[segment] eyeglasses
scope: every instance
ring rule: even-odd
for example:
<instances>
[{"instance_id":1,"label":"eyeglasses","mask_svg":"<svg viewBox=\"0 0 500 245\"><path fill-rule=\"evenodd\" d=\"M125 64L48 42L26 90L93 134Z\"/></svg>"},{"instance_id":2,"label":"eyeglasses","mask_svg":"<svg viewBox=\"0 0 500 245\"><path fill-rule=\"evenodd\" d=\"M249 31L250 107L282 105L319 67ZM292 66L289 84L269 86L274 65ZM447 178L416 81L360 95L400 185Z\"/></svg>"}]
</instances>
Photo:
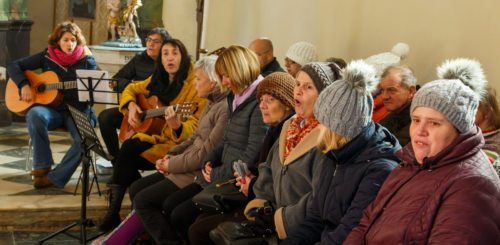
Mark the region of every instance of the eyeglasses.
<instances>
[{"instance_id":1,"label":"eyeglasses","mask_svg":"<svg viewBox=\"0 0 500 245\"><path fill-rule=\"evenodd\" d=\"M292 60L287 57L285 59L285 64L291 65L298 64L296 62Z\"/></svg>"},{"instance_id":2,"label":"eyeglasses","mask_svg":"<svg viewBox=\"0 0 500 245\"><path fill-rule=\"evenodd\" d=\"M155 44L161 44L162 42L162 40L158 39L153 39L148 37L147 39L146 37L146 42L153 42Z\"/></svg>"}]
</instances>

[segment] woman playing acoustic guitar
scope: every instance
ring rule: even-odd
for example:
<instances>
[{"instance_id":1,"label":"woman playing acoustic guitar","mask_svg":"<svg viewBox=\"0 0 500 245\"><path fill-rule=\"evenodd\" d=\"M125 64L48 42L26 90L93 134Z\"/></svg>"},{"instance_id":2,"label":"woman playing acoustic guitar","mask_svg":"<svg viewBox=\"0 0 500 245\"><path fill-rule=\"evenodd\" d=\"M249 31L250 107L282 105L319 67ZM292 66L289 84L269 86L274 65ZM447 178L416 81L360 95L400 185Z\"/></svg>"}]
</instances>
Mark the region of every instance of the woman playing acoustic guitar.
<instances>
[{"instance_id":1,"label":"woman playing acoustic guitar","mask_svg":"<svg viewBox=\"0 0 500 245\"><path fill-rule=\"evenodd\" d=\"M62 102L52 106L40 105L35 105L27 111L26 118L29 133L33 146L33 164L34 188L41 188L53 186L61 188L65 186L76 169L80 162L80 136L67 108L67 103L89 114L93 113L88 103L79 103L76 86L65 86L69 89L60 90L60 93L64 96ZM41 52L15 61L7 66L7 70L11 78L20 90L20 99L24 102L29 102L44 94L39 94L31 87L32 83L25 74L29 70L41 69L43 71L52 71L56 73L60 81L76 81L76 69L95 70L96 66L95 60L90 51L86 46L85 39L76 23L64 22L57 25L50 36L48 42L48 48ZM47 131L62 127L68 130L73 140L71 147L67 151L60 163L51 171L51 167L54 163Z\"/></svg>"},{"instance_id":2,"label":"woman playing acoustic guitar","mask_svg":"<svg viewBox=\"0 0 500 245\"><path fill-rule=\"evenodd\" d=\"M178 113L174 112L173 107L169 106L165 114L166 123L162 131L156 134L137 133L130 138L124 141L116 158L110 183L110 202L108 211L103 222L98 228L102 231L109 231L116 227L120 222L119 212L124 195L128 186L141 177L139 170L154 170L156 160L163 158L170 148L186 140L196 129L200 115L206 103L205 99L198 98L194 83L194 74L191 60L183 43L175 38L163 42L160 53L156 63L156 69L151 77L145 80L128 85L123 92L119 110L123 113L129 114L126 118L131 127L136 128L140 126L144 108L139 107L137 98L140 94L146 97L157 96L162 105L172 105L193 102L198 104L198 108L194 114L185 120L179 120Z\"/></svg>"}]
</instances>

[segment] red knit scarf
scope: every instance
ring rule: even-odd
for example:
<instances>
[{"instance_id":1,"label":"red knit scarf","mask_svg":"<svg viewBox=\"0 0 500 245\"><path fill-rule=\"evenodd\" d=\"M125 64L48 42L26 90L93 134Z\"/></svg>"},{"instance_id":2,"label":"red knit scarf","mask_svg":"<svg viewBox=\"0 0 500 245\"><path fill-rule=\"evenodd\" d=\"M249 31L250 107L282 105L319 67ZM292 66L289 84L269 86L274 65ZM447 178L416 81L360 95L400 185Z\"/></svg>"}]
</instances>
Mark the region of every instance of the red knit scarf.
<instances>
[{"instance_id":1,"label":"red knit scarf","mask_svg":"<svg viewBox=\"0 0 500 245\"><path fill-rule=\"evenodd\" d=\"M290 153L303 138L312 130L317 127L319 123L316 118L313 117L305 121L304 125L300 126L304 120L301 116L297 116L293 118L286 132L286 140L287 140L284 153L284 159L286 159Z\"/></svg>"},{"instance_id":2,"label":"red knit scarf","mask_svg":"<svg viewBox=\"0 0 500 245\"><path fill-rule=\"evenodd\" d=\"M61 65L66 67L74 64L79 60L82 55L84 51L84 50L83 46L78 45L75 49L71 54L67 54L58 48L56 48L49 46L48 49L49 57L53 60L60 65Z\"/></svg>"}]
</instances>

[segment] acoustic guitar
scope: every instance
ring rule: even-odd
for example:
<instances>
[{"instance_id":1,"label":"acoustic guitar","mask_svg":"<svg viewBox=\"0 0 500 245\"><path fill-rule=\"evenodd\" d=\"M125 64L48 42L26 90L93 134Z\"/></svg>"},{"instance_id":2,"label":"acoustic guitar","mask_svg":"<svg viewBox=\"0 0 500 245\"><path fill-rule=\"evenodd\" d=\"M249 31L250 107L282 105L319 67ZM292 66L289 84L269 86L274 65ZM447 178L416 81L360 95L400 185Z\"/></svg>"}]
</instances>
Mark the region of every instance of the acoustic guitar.
<instances>
[{"instance_id":1,"label":"acoustic guitar","mask_svg":"<svg viewBox=\"0 0 500 245\"><path fill-rule=\"evenodd\" d=\"M72 89L77 88L77 82L75 81L60 82L57 74L52 71L48 71L38 74L27 69L24 73L27 78L28 78L32 94L32 100L28 102L21 100L20 91L15 82L11 79L7 82L5 98L7 108L12 112L24 116L31 107L36 104L56 106L62 102L62 95L58 90L67 89Z\"/></svg>"},{"instance_id":2,"label":"acoustic guitar","mask_svg":"<svg viewBox=\"0 0 500 245\"><path fill-rule=\"evenodd\" d=\"M152 96L147 99L144 95L140 94L136 98L136 103L142 109L141 119L141 124L135 128L128 124L128 111L124 116L120 128L119 135L119 139L122 143L137 133L144 133L150 135L155 134L160 135L166 122L164 118L166 109L168 106L162 106L157 96ZM198 109L198 102L186 102L179 104L173 105L174 111L184 119L195 113Z\"/></svg>"}]
</instances>

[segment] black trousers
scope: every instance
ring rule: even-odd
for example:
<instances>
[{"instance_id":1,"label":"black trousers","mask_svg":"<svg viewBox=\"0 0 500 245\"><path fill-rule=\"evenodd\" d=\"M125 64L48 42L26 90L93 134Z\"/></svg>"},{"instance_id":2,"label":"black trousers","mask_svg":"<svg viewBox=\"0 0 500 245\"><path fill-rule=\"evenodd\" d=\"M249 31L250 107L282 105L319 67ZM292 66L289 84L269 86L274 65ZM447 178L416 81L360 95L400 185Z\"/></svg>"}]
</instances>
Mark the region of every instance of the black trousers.
<instances>
[{"instance_id":1,"label":"black trousers","mask_svg":"<svg viewBox=\"0 0 500 245\"><path fill-rule=\"evenodd\" d=\"M116 130L120 128L121 123L123 119L123 114L119 112L118 108L110 108L102 111L98 116L98 120L101 134L105 143L109 153L115 158L117 157L119 151L119 147L118 136Z\"/></svg>"},{"instance_id":2,"label":"black trousers","mask_svg":"<svg viewBox=\"0 0 500 245\"><path fill-rule=\"evenodd\" d=\"M152 144L145 142L143 142L138 139L129 139L124 142L117 156L113 169L112 179L111 177L110 183L120 185L125 187L129 187L132 183L141 177L139 170L155 170L155 165L139 155L147 149L152 148Z\"/></svg>"},{"instance_id":3,"label":"black trousers","mask_svg":"<svg viewBox=\"0 0 500 245\"><path fill-rule=\"evenodd\" d=\"M189 185L181 189L168 179L164 177L159 172L139 180L131 186L131 191L136 193L130 195L134 195L134 207L142 222L146 231L150 234L157 244L163 244L175 241L180 241L181 238L187 240L187 232L189 227L195 220L199 213L198 209L190 199L202 190L201 186L195 183ZM145 186L148 186L137 192L135 192Z\"/></svg>"}]
</instances>

